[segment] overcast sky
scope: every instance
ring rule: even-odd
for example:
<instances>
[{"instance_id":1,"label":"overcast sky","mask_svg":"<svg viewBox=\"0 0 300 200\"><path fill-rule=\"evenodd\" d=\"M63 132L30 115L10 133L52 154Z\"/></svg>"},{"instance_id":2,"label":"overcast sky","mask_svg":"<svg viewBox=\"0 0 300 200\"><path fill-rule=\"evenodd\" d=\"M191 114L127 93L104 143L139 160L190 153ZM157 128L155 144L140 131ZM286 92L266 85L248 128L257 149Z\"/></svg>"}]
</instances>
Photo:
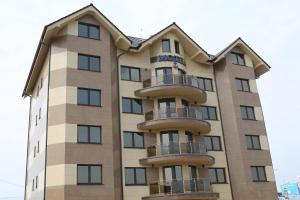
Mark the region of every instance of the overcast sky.
<instances>
[{"instance_id":1,"label":"overcast sky","mask_svg":"<svg viewBox=\"0 0 300 200\"><path fill-rule=\"evenodd\" d=\"M295 181L300 174L300 163L299 159L300 145L299 141L300 137L300 109L299 80L300 68L299 64L300 50L300 1L292 0L279 1L275 0L271 1L252 0L247 2L228 0L211 0L207 1L193 0L164 0L134 0L126 1L103 0L92 2L107 17L121 30L128 35L146 38L162 29L174 21L201 46L209 53L214 54L221 50L238 37L242 37L259 55L267 61L272 68L270 72L262 76L258 81L258 85L265 118L273 162L278 185L288 181ZM0 101L0 118L1 126L0 149L0 199L22 199L24 191L27 136L29 99L23 99L21 95L35 52L44 25L49 23L89 4L91 1L57 0L34 0L18 1L10 0L0 2L0 16L1 20L0 37L0 90L2 91Z\"/></svg>"}]
</instances>

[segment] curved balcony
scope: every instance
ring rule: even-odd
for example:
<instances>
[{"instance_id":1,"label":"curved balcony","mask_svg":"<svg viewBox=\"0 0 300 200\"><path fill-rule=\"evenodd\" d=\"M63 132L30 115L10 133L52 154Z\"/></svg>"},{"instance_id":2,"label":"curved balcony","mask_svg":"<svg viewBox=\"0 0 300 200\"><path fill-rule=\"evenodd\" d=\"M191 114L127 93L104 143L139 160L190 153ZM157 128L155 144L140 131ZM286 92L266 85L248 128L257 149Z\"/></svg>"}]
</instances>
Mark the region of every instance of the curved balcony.
<instances>
[{"instance_id":1,"label":"curved balcony","mask_svg":"<svg viewBox=\"0 0 300 200\"><path fill-rule=\"evenodd\" d=\"M209 179L193 179L189 180L181 180L161 181L149 184L150 194L150 195L146 197L142 197L142 200L214 200L219 198L219 193L216 193L212 191L210 181Z\"/></svg>"},{"instance_id":2,"label":"curved balcony","mask_svg":"<svg viewBox=\"0 0 300 200\"><path fill-rule=\"evenodd\" d=\"M207 155L207 150L205 144L189 142L190 143L173 143L157 145L149 146L147 149L147 158L140 159L140 163L143 165L179 165L183 164L200 165L209 165L214 164L214 157Z\"/></svg>"},{"instance_id":3,"label":"curved balcony","mask_svg":"<svg viewBox=\"0 0 300 200\"><path fill-rule=\"evenodd\" d=\"M145 114L145 122L140 123L136 126L142 130L157 130L178 129L182 129L196 133L200 132L201 133L208 133L211 129L210 124L206 121L203 120L202 112L199 107L181 107L177 108L161 108L156 111L151 111Z\"/></svg>"},{"instance_id":4,"label":"curved balcony","mask_svg":"<svg viewBox=\"0 0 300 200\"><path fill-rule=\"evenodd\" d=\"M196 77L189 75L179 75L167 74L165 75L155 76L150 79L144 81L143 84L144 88L139 90L135 91L135 95L139 97L148 97L155 98L153 97L179 96L184 97L192 102L204 103L206 100L206 93L198 86L200 85L198 80Z\"/></svg>"}]
</instances>

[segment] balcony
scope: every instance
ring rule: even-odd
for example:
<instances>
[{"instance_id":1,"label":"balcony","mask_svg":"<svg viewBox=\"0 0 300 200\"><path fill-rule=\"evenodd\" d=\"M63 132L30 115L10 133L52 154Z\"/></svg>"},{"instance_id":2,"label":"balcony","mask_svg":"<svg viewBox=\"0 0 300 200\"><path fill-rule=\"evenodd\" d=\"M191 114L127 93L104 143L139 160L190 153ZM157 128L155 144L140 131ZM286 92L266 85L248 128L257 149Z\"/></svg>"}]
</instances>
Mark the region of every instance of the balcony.
<instances>
[{"instance_id":1,"label":"balcony","mask_svg":"<svg viewBox=\"0 0 300 200\"><path fill-rule=\"evenodd\" d=\"M196 133L200 132L201 133L208 133L211 129L210 124L203 120L202 112L199 107L181 107L177 108L161 108L156 111L151 111L145 114L145 122L140 123L136 126L142 130L154 130L175 129L181 129L192 132Z\"/></svg>"},{"instance_id":2,"label":"balcony","mask_svg":"<svg viewBox=\"0 0 300 200\"><path fill-rule=\"evenodd\" d=\"M199 88L198 78L188 75L179 75L167 74L165 75L155 76L150 79L145 80L143 83L144 88L139 90L135 91L135 95L139 97L148 97L152 98L159 97L180 96L185 98L192 102L203 103L206 101L206 92Z\"/></svg>"},{"instance_id":3,"label":"balcony","mask_svg":"<svg viewBox=\"0 0 300 200\"><path fill-rule=\"evenodd\" d=\"M146 197L142 197L142 200L214 200L219 198L219 193L216 193L212 191L209 179L193 179L189 180L179 180L163 181L149 184L150 190L150 195Z\"/></svg>"},{"instance_id":4,"label":"balcony","mask_svg":"<svg viewBox=\"0 0 300 200\"><path fill-rule=\"evenodd\" d=\"M200 165L209 165L214 164L214 157L207 155L207 150L205 145L200 143L194 143L191 142L187 143L173 143L157 145L149 146L147 149L147 158L141 159L140 162L143 165L179 165L183 164Z\"/></svg>"}]
</instances>

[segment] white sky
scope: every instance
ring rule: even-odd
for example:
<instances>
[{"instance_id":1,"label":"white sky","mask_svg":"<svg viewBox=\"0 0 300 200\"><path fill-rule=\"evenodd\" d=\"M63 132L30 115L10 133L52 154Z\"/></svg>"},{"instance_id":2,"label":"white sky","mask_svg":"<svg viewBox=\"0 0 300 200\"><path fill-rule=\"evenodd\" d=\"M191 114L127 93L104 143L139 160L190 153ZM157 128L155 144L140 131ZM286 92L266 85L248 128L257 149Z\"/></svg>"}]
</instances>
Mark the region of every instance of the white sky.
<instances>
[{"instance_id":1,"label":"white sky","mask_svg":"<svg viewBox=\"0 0 300 200\"><path fill-rule=\"evenodd\" d=\"M164 0L131 0L125 1L104 0L91 2L121 30L128 35L147 38L173 22L175 22L201 46L210 53L214 54L221 50L236 38L240 36L262 57L267 61L272 68L270 72L262 76L258 81L259 90L264 113L276 177L278 185L288 181L295 181L300 172L299 156L300 148L299 123L300 103L299 91L300 82L299 75L300 39L300 1L293 0L277 1L279 0L268 1L254 0L246 2L230 0L225 1L219 0L202 1L198 0ZM11 0L0 2L0 70L0 88L2 92L0 100L0 120L1 124L0 151L0 199L22 199L24 191L25 169L29 101L21 97L22 92L44 24L45 25L91 3L90 1L58 0L32 0L20 1Z\"/></svg>"}]
</instances>

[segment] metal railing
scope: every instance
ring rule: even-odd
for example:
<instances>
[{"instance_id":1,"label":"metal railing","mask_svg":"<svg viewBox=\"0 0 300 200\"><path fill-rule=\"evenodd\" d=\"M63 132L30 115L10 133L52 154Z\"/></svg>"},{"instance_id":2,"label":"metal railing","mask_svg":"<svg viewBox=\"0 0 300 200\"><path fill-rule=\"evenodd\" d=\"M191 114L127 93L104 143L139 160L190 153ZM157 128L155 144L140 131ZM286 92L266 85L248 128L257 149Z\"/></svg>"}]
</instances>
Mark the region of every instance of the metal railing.
<instances>
[{"instance_id":1,"label":"metal railing","mask_svg":"<svg viewBox=\"0 0 300 200\"><path fill-rule=\"evenodd\" d=\"M203 116L200 107L187 107L183 106L185 107L175 107L159 108L159 109L155 111L151 111L146 113L145 116L146 121L149 120L167 119L172 118L185 118L201 120L203 119Z\"/></svg>"},{"instance_id":2,"label":"metal railing","mask_svg":"<svg viewBox=\"0 0 300 200\"><path fill-rule=\"evenodd\" d=\"M174 194L181 193L200 192L210 192L212 191L210 181L209 179L192 179L190 180L178 180L162 181L156 182L149 184L150 190L150 195L161 194Z\"/></svg>"},{"instance_id":3,"label":"metal railing","mask_svg":"<svg viewBox=\"0 0 300 200\"><path fill-rule=\"evenodd\" d=\"M178 85L189 86L197 88L202 89L198 79L197 78L197 77L190 75L180 74L174 75L176 74L164 74L166 75L162 75L152 76L151 79L145 80L143 83L143 87L151 87L163 85Z\"/></svg>"},{"instance_id":4,"label":"metal railing","mask_svg":"<svg viewBox=\"0 0 300 200\"><path fill-rule=\"evenodd\" d=\"M167 155L178 154L176 155L185 154L192 154L207 155L207 149L205 145L205 144L193 142L190 142L186 143L172 143L166 144L154 145L147 147L147 156L150 157L156 156Z\"/></svg>"}]
</instances>

